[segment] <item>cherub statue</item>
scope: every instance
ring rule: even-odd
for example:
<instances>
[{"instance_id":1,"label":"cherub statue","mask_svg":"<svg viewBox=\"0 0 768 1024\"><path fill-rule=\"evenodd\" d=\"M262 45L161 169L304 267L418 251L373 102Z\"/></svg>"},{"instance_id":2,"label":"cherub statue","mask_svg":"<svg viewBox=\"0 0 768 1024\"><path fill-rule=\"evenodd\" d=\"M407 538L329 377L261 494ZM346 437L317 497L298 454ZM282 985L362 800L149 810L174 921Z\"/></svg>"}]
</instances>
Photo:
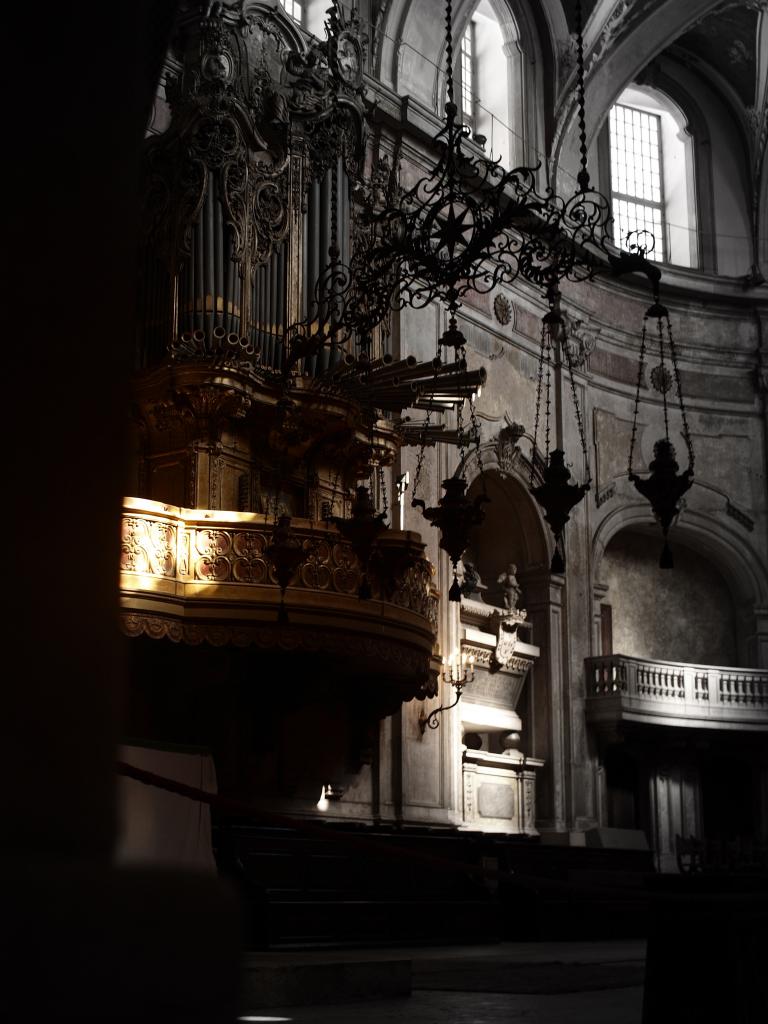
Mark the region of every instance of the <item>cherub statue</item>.
<instances>
[{"instance_id":1,"label":"cherub statue","mask_svg":"<svg viewBox=\"0 0 768 1024\"><path fill-rule=\"evenodd\" d=\"M508 612L515 611L517 608L521 593L521 588L517 580L516 575L517 567L514 563L510 563L505 571L500 574L497 579L497 583L502 585L504 606Z\"/></svg>"},{"instance_id":2,"label":"cherub statue","mask_svg":"<svg viewBox=\"0 0 768 1024\"><path fill-rule=\"evenodd\" d=\"M476 594L478 599L482 601L482 591L487 590L487 586L482 583L480 575L473 563L460 558L458 575L460 582L461 595L466 598L469 598Z\"/></svg>"}]
</instances>

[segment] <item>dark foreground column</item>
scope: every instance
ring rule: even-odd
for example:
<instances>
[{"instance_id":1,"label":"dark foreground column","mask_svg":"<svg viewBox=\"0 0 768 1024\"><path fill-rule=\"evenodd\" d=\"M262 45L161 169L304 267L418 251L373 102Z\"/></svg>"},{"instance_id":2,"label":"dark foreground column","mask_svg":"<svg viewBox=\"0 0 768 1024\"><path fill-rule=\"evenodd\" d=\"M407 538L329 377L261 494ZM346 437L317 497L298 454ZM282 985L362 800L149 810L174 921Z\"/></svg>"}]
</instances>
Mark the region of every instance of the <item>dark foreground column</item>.
<instances>
[{"instance_id":1,"label":"dark foreground column","mask_svg":"<svg viewBox=\"0 0 768 1024\"><path fill-rule=\"evenodd\" d=\"M152 1020L167 1012L169 1019L231 1019L238 964L237 908L216 880L113 871L110 864L114 837L114 754L125 656L117 628L118 513L123 486L123 437L127 408L125 388L131 365L137 212L136 172L141 140L174 9L170 0L132 0L128 3L47 7L19 3L5 13L3 218L6 255L3 278L3 486L5 519L3 737L3 975L0 1015L4 1020L82 1018Z\"/></svg>"},{"instance_id":2,"label":"dark foreground column","mask_svg":"<svg viewBox=\"0 0 768 1024\"><path fill-rule=\"evenodd\" d=\"M717 1022L732 1024L762 1024L768 1017L768 877L730 876L682 876L666 875L653 878L650 905L650 922L643 1007L643 1024L706 1024Z\"/></svg>"}]
</instances>

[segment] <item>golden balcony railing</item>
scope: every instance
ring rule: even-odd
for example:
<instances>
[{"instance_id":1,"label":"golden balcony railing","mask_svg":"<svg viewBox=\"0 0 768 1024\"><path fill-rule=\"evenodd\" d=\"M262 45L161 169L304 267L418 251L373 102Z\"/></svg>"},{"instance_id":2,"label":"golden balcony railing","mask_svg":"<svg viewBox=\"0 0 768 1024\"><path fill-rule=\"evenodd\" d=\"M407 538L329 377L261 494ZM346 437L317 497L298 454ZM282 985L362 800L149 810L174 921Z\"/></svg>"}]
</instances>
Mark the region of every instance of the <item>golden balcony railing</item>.
<instances>
[{"instance_id":1,"label":"golden balcony railing","mask_svg":"<svg viewBox=\"0 0 768 1024\"><path fill-rule=\"evenodd\" d=\"M350 545L333 525L294 517L291 524L304 546L305 556L286 592L287 624L277 622L281 595L266 553L274 525L266 515L182 508L144 499L125 498L123 510L120 579L122 629L128 636L166 637L174 642L246 645L321 652L344 658L355 658L399 674L417 674L426 681L434 649L439 595L433 584L434 568L424 556L424 545L418 533L388 531L380 538L369 574L373 598L363 601L357 596L362 572Z\"/></svg>"},{"instance_id":2,"label":"golden balcony railing","mask_svg":"<svg viewBox=\"0 0 768 1024\"><path fill-rule=\"evenodd\" d=\"M768 730L768 670L692 664L632 658L619 654L585 659L587 707L587 719L594 724L630 721L703 728L735 728L751 730Z\"/></svg>"}]
</instances>

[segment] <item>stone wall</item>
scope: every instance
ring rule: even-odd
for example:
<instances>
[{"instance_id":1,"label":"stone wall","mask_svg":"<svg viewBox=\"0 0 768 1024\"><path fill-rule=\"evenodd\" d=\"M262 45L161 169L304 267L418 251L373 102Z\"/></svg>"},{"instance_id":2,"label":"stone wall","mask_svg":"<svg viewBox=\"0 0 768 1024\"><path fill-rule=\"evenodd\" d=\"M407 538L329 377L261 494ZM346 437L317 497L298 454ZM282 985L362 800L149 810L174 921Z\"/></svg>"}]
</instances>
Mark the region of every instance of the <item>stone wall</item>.
<instances>
[{"instance_id":1,"label":"stone wall","mask_svg":"<svg viewBox=\"0 0 768 1024\"><path fill-rule=\"evenodd\" d=\"M650 543L647 535L622 530L609 544L605 553L601 576L609 588L605 601L612 606L614 652L628 656L706 664L737 665L737 652L735 616L732 597L722 577L706 558L672 540L676 568L671 571L658 569L658 551L662 542Z\"/></svg>"}]
</instances>

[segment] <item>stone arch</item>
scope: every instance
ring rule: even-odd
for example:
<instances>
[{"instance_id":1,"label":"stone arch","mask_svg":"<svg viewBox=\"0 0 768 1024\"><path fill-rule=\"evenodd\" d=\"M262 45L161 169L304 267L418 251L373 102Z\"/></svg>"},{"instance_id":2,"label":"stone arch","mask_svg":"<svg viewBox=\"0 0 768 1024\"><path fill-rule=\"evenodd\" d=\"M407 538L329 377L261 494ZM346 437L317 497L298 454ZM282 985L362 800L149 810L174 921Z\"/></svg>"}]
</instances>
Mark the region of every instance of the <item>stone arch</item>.
<instances>
[{"instance_id":1,"label":"stone arch","mask_svg":"<svg viewBox=\"0 0 768 1024\"><path fill-rule=\"evenodd\" d=\"M537 828L543 832L564 832L569 819L570 763L564 740L565 717L568 702L563 653L567 648L564 577L551 574L550 566L554 542L537 503L528 491L529 463L518 446L519 432L507 426L493 439L481 446L480 453L487 484L514 509L515 522L521 532L517 576L522 588L522 601L533 628L532 642L540 648L540 655L521 697L524 742L527 755L544 759L545 765L537 783ZM477 457L473 452L464 463L471 494L479 485L479 467Z\"/></svg>"},{"instance_id":2,"label":"stone arch","mask_svg":"<svg viewBox=\"0 0 768 1024\"><path fill-rule=\"evenodd\" d=\"M518 509L519 519L527 565L538 570L548 569L554 550L554 541L539 506L528 491L530 463L517 445L497 438L480 446L480 454L484 472L501 498L506 498ZM474 453L464 461L469 491L474 493L477 489L480 473L477 457Z\"/></svg>"},{"instance_id":3,"label":"stone arch","mask_svg":"<svg viewBox=\"0 0 768 1024\"><path fill-rule=\"evenodd\" d=\"M692 23L716 7L718 0L707 0L703 10L694 11L676 0L656 0L652 17L645 11L643 17L631 15L622 21L621 9L606 3L595 9L587 24L585 34L585 57L587 69L586 96L586 127L588 145L592 144L607 112L620 92L660 53L689 28ZM575 73L562 90L551 152L551 168L560 188L567 192L571 178L579 162L579 133L573 130L577 115Z\"/></svg>"},{"instance_id":4,"label":"stone arch","mask_svg":"<svg viewBox=\"0 0 768 1024\"><path fill-rule=\"evenodd\" d=\"M743 538L738 530L706 514L693 509L686 509L670 535L673 550L676 541L709 559L724 581L733 598L737 617L737 641L739 658L744 664L759 666L764 662L768 639L768 613L768 572L753 547ZM594 535L592 545L592 561L595 596L599 601L601 569L606 549L611 540L623 531L648 534L661 543L658 527L650 521L649 508L644 502L638 502L624 505L612 511L603 519Z\"/></svg>"},{"instance_id":5,"label":"stone arch","mask_svg":"<svg viewBox=\"0 0 768 1024\"><path fill-rule=\"evenodd\" d=\"M438 19L435 0L391 0L380 21L381 42L374 69L383 82L400 94L411 96L440 115L444 102L445 78L444 74L445 54L443 11L441 4ZM544 95L551 89L549 82L554 64L550 19L544 19L538 7L523 0L489 0L508 48L510 100L513 104L518 94L520 111L511 127L524 136L525 145L518 148L514 156L529 163L536 151L543 150L543 98L551 101L552 97ZM478 0L457 0L453 9L454 54L464 28L478 4Z\"/></svg>"}]
</instances>

